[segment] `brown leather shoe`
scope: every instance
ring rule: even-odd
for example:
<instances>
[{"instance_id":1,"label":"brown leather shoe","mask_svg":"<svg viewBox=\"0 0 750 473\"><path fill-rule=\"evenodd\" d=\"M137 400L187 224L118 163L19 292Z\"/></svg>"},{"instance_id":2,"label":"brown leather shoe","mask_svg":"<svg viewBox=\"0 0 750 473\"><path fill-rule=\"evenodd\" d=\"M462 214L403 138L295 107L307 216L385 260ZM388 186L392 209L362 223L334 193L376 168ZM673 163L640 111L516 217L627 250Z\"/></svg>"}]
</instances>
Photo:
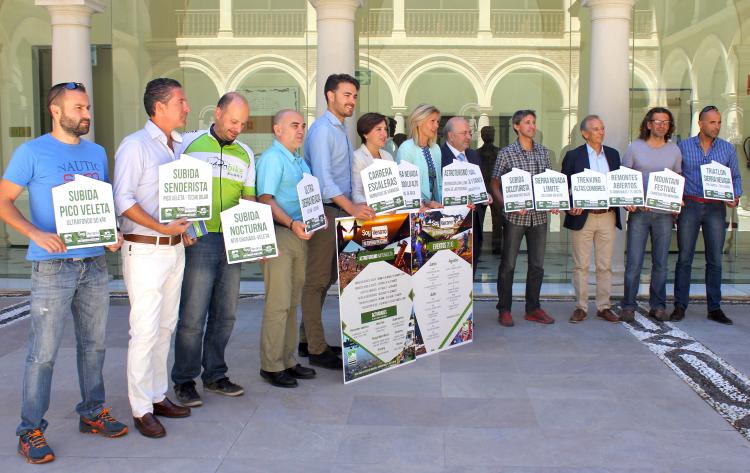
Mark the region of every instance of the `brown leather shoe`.
<instances>
[{"instance_id":1,"label":"brown leather shoe","mask_svg":"<svg viewBox=\"0 0 750 473\"><path fill-rule=\"evenodd\" d=\"M137 417L133 417L135 428L143 435L150 438L160 438L166 436L166 430L157 418L152 413L148 413L139 418Z\"/></svg>"},{"instance_id":2,"label":"brown leather shoe","mask_svg":"<svg viewBox=\"0 0 750 473\"><path fill-rule=\"evenodd\" d=\"M501 325L506 327L510 327L514 326L514 322L510 311L503 311L498 314L498 320Z\"/></svg>"},{"instance_id":3,"label":"brown leather shoe","mask_svg":"<svg viewBox=\"0 0 750 473\"><path fill-rule=\"evenodd\" d=\"M619 317L609 308L601 310L597 310L597 317L611 323L619 323L620 321Z\"/></svg>"},{"instance_id":4,"label":"brown leather shoe","mask_svg":"<svg viewBox=\"0 0 750 473\"><path fill-rule=\"evenodd\" d=\"M181 418L190 416L191 412L191 408L177 405L173 403L167 398L165 397L163 401L153 404L154 415L172 418Z\"/></svg>"},{"instance_id":5,"label":"brown leather shoe","mask_svg":"<svg viewBox=\"0 0 750 473\"><path fill-rule=\"evenodd\" d=\"M583 321L587 318L587 313L583 309L577 308L576 308L571 316L569 320L570 323L579 323Z\"/></svg>"}]
</instances>

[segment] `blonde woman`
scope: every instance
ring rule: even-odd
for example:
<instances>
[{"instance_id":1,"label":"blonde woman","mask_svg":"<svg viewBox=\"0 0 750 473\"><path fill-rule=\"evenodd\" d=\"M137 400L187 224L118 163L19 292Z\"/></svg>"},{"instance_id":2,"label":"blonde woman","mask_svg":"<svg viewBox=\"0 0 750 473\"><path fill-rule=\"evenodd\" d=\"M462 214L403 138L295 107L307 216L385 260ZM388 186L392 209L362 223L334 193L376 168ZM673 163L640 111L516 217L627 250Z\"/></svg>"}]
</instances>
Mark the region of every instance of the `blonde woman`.
<instances>
[{"instance_id":1,"label":"blonde woman","mask_svg":"<svg viewBox=\"0 0 750 473\"><path fill-rule=\"evenodd\" d=\"M388 129L386 116L378 113L366 113L360 117L357 123L357 132L362 141L361 147L354 151L352 162L352 201L355 203L366 203L366 198L363 183L361 177L361 171L372 164L375 159L381 159L393 161L393 157L384 149L385 144L388 138Z\"/></svg>"},{"instance_id":2,"label":"blonde woman","mask_svg":"<svg viewBox=\"0 0 750 473\"><path fill-rule=\"evenodd\" d=\"M442 208L442 178L441 153L440 148L436 143L440 117L440 111L434 106L427 104L419 104L411 113L408 118L409 134L409 139L398 148L397 157L397 162L406 161L418 167L420 175L420 183L423 205L428 208Z\"/></svg>"}]
</instances>

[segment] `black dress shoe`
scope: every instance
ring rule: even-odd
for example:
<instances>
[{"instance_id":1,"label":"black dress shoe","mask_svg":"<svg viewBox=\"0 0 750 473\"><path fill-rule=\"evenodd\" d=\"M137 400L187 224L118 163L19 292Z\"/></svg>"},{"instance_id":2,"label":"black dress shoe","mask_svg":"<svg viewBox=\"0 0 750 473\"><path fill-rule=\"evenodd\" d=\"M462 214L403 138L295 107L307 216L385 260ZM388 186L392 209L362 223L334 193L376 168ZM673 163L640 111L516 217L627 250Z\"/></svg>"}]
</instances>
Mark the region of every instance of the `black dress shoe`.
<instances>
[{"instance_id":1,"label":"black dress shoe","mask_svg":"<svg viewBox=\"0 0 750 473\"><path fill-rule=\"evenodd\" d=\"M288 373L286 371L272 372L260 370L260 375L274 386L286 388L294 388L298 386L297 380Z\"/></svg>"},{"instance_id":2,"label":"black dress shoe","mask_svg":"<svg viewBox=\"0 0 750 473\"><path fill-rule=\"evenodd\" d=\"M153 414L159 416L171 418L181 418L190 416L192 410L188 407L180 406L173 403L166 396L163 401L153 404Z\"/></svg>"},{"instance_id":3,"label":"black dress shoe","mask_svg":"<svg viewBox=\"0 0 750 473\"><path fill-rule=\"evenodd\" d=\"M722 324L728 325L732 325L733 321L726 316L720 308L710 311L709 312L707 318L710 320L715 321Z\"/></svg>"},{"instance_id":4,"label":"black dress shoe","mask_svg":"<svg viewBox=\"0 0 750 473\"><path fill-rule=\"evenodd\" d=\"M313 368L304 367L298 364L291 368L286 368L285 372L294 378L299 379L310 379L315 378L316 372Z\"/></svg>"},{"instance_id":5,"label":"black dress shoe","mask_svg":"<svg viewBox=\"0 0 750 473\"><path fill-rule=\"evenodd\" d=\"M166 430L156 417L152 413L148 413L139 418L133 416L134 424L139 432L143 435L150 438L160 438L166 436Z\"/></svg>"},{"instance_id":6,"label":"black dress shoe","mask_svg":"<svg viewBox=\"0 0 750 473\"><path fill-rule=\"evenodd\" d=\"M683 320L685 316L685 308L681 306L675 306L674 310L671 314L670 317L670 321L674 322Z\"/></svg>"},{"instance_id":7,"label":"black dress shoe","mask_svg":"<svg viewBox=\"0 0 750 473\"><path fill-rule=\"evenodd\" d=\"M342 359L331 350L327 350L320 354L309 354L309 361L311 365L317 366L328 369L338 370L342 369L343 364Z\"/></svg>"},{"instance_id":8,"label":"black dress shoe","mask_svg":"<svg viewBox=\"0 0 750 473\"><path fill-rule=\"evenodd\" d=\"M342 353L342 347L338 346L331 346L329 345L328 347L333 353L339 355L339 357Z\"/></svg>"}]
</instances>

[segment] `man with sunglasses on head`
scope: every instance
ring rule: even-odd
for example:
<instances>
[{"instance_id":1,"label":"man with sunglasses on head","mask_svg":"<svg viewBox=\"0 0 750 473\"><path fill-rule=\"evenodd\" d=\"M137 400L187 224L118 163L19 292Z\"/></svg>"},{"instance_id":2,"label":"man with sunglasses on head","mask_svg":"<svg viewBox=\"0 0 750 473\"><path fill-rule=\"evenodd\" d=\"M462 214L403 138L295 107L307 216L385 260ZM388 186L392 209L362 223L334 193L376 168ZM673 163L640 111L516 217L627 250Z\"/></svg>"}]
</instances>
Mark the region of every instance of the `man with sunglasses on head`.
<instances>
[{"instance_id":1,"label":"man with sunglasses on head","mask_svg":"<svg viewBox=\"0 0 750 473\"><path fill-rule=\"evenodd\" d=\"M702 229L705 251L705 278L708 314L708 319L727 325L734 323L723 313L721 306L722 253L726 232L726 207L737 207L742 191L742 182L734 146L728 142L718 137L721 127L721 115L717 107L711 105L703 108L699 114L699 134L682 141L679 145L683 157L682 169L685 180L684 200L685 204L678 219L677 234L679 255L676 267L674 294L675 307L670 317L670 321L679 321L684 318L689 299L691 271L699 229ZM700 166L715 161L730 168L735 199L728 202L718 200L703 198L703 186Z\"/></svg>"},{"instance_id":2,"label":"man with sunglasses on head","mask_svg":"<svg viewBox=\"0 0 750 473\"><path fill-rule=\"evenodd\" d=\"M672 234L674 214L666 211L644 207L628 206L627 245L627 254L624 284L624 295L620 320L631 323L635 318L636 300L639 289L641 272L649 234L651 238L652 267L649 293L650 317L663 321L669 320L669 316L666 312L666 295L667 261ZM673 115L667 108L655 107L648 111L641 124L639 137L630 144L622 158L622 166L642 172L643 188L647 188L650 173L670 169L677 173L681 173L682 156L679 148L669 141L675 129Z\"/></svg>"},{"instance_id":3,"label":"man with sunglasses on head","mask_svg":"<svg viewBox=\"0 0 750 473\"><path fill-rule=\"evenodd\" d=\"M89 99L83 85L78 83L61 83L52 87L48 93L47 106L52 118L52 132L21 145L15 152L0 183L0 219L30 239L27 257L32 263L31 290L31 323L22 392L21 422L15 431L19 438L18 452L30 463L45 463L54 460L54 454L43 435L48 423L43 417L49 407L53 369L66 318L70 314L74 317L79 384L82 400L76 407L79 417L79 431L87 433L99 433L108 437L120 437L128 432L128 427L113 418L104 406L105 394L102 371L105 355L105 335L109 305L108 272L103 247L68 249L57 234L51 188L74 180L76 174L108 182L108 164L105 150L97 144L80 139L89 132L91 120ZM31 222L22 215L14 204L24 187L28 187L31 216ZM123 242L119 234L118 241L106 248L116 252Z\"/></svg>"}]
</instances>

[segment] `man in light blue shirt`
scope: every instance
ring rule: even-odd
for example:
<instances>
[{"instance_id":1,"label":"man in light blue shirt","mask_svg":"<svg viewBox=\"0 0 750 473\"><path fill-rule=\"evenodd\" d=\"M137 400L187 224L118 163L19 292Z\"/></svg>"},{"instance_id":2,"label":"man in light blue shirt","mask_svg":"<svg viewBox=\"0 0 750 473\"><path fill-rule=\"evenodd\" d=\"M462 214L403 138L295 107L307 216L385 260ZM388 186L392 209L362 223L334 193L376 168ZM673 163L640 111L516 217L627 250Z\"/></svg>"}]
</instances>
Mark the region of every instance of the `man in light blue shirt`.
<instances>
[{"instance_id":1,"label":"man in light blue shirt","mask_svg":"<svg viewBox=\"0 0 750 473\"><path fill-rule=\"evenodd\" d=\"M303 140L305 125L302 115L296 111L287 109L279 112L273 117L273 130L275 137L272 147L264 152L257 165L257 191L260 202L271 206L274 222L279 255L262 262L266 297L261 332L260 375L274 386L288 388L298 387L297 379L310 379L316 376L315 370L298 365L293 354L296 342L296 313L305 279L308 241L313 234L306 233L296 186L310 170L304 160L296 154Z\"/></svg>"},{"instance_id":2,"label":"man in light blue shirt","mask_svg":"<svg viewBox=\"0 0 750 473\"><path fill-rule=\"evenodd\" d=\"M345 118L353 116L360 83L349 74L333 74L327 78L324 89L328 109L310 128L305 144L305 158L314 176L319 179L328 227L315 233L309 242L305 285L302 294L302 310L303 322L300 328L300 356L310 355L310 364L331 369L341 369L340 347L330 347L326 342L322 322L322 308L327 291L337 278L336 256L335 218L352 216L366 221L375 215L373 209L363 203L355 205L351 200L351 162L353 151L344 123Z\"/></svg>"}]
</instances>

